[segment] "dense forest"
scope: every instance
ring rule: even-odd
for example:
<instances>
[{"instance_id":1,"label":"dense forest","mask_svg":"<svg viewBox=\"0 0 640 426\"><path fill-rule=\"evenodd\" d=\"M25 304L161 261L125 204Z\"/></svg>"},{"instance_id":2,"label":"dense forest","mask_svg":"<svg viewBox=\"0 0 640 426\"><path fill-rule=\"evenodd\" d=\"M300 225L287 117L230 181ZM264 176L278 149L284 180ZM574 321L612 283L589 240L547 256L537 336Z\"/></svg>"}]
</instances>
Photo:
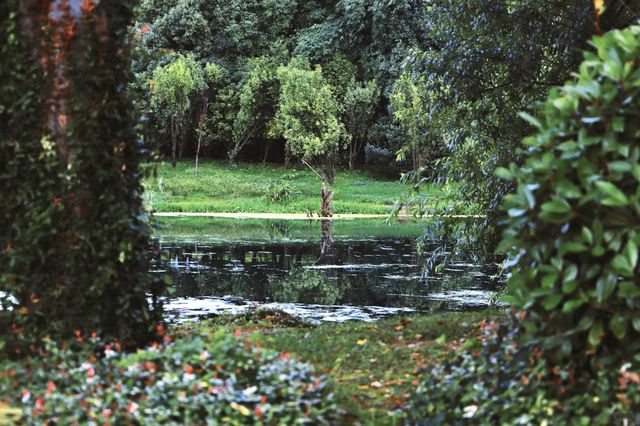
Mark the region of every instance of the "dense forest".
<instances>
[{"instance_id":1,"label":"dense forest","mask_svg":"<svg viewBox=\"0 0 640 426\"><path fill-rule=\"evenodd\" d=\"M596 20L591 2L544 1L488 2L482 0L444 1L410 0L258 1L143 0L130 32L135 48L135 83L131 86L146 122L145 140L175 162L198 155L227 159L232 164L240 160L288 163L299 158L320 167L332 183L335 167L364 168L394 178L412 169L406 180L461 183L465 201L481 212L495 212L508 186L493 175L494 168L522 160L518 144L533 129L517 115L520 111L535 114L550 88L567 80L582 60L582 53L593 34L627 26L637 19L638 2L612 0ZM495 214L485 228L495 237Z\"/></svg>"}]
</instances>

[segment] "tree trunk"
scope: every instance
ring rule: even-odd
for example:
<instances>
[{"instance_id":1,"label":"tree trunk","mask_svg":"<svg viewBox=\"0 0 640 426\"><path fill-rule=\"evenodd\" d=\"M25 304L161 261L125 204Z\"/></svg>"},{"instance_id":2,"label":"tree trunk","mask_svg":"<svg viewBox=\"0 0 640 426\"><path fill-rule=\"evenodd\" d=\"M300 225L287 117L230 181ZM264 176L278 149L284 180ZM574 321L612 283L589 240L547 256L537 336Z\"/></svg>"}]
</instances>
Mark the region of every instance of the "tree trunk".
<instances>
[{"instance_id":1,"label":"tree trunk","mask_svg":"<svg viewBox=\"0 0 640 426\"><path fill-rule=\"evenodd\" d=\"M0 258L0 288L17 298L19 309L0 311L3 347L14 355L38 350L45 336L63 340L76 333L78 337L95 331L108 341L120 341L129 346L148 342L154 322L162 319L150 312L147 295L153 292L145 254L149 248L148 230L140 196L142 189L139 179L141 156L136 140L133 104L122 90L131 80L129 52L124 36L133 20L133 2L113 2L105 0L1 0L0 5L0 40L11 40L0 47L2 91L2 121L8 123L9 134L0 125L0 153L17 153L2 166L14 172L0 176L1 186L16 182L24 191L5 191L0 221L11 225L2 229L2 239L8 249ZM13 92L20 96L5 96Z\"/></svg>"},{"instance_id":2,"label":"tree trunk","mask_svg":"<svg viewBox=\"0 0 640 426\"><path fill-rule=\"evenodd\" d=\"M176 135L175 120L172 116L170 125L171 129L171 148L172 150L171 155L171 159L173 168L175 168L177 163L177 156L176 158L177 150L177 140Z\"/></svg>"},{"instance_id":3,"label":"tree trunk","mask_svg":"<svg viewBox=\"0 0 640 426\"><path fill-rule=\"evenodd\" d=\"M270 151L273 144L272 140L265 143L265 150L262 162L264 164L266 164L268 157L268 155Z\"/></svg>"},{"instance_id":4,"label":"tree trunk","mask_svg":"<svg viewBox=\"0 0 640 426\"><path fill-rule=\"evenodd\" d=\"M331 185L335 185L335 153L330 153L326 155L324 163L324 168L323 172L327 182Z\"/></svg>"},{"instance_id":5,"label":"tree trunk","mask_svg":"<svg viewBox=\"0 0 640 426\"><path fill-rule=\"evenodd\" d=\"M195 177L198 177L198 172L199 158L201 147L202 134L199 134L198 137L197 147L196 151L195 164Z\"/></svg>"},{"instance_id":6,"label":"tree trunk","mask_svg":"<svg viewBox=\"0 0 640 426\"><path fill-rule=\"evenodd\" d=\"M350 143L349 162L349 170L353 172L355 165L357 148L355 140L351 145Z\"/></svg>"},{"instance_id":7,"label":"tree trunk","mask_svg":"<svg viewBox=\"0 0 640 426\"><path fill-rule=\"evenodd\" d=\"M208 110L209 105L207 96L205 95L203 98L203 108L200 117L198 125L198 139L196 152L195 163L195 176L198 177L198 173L199 157L201 149L201 145L204 129L204 124Z\"/></svg>"}]
</instances>

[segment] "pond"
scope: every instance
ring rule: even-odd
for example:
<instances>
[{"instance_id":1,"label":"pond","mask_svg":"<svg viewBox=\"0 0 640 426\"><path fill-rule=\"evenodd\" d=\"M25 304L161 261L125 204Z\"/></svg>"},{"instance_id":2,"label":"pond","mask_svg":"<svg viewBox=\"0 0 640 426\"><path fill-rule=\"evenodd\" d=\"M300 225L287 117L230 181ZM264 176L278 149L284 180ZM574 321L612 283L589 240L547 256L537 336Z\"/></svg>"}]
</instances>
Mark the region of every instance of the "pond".
<instances>
[{"instance_id":1,"label":"pond","mask_svg":"<svg viewBox=\"0 0 640 426\"><path fill-rule=\"evenodd\" d=\"M417 253L416 240L423 232L424 224L415 222L389 225L380 220L336 221L296 221L172 218L161 222L157 233L160 249L153 259L154 273L170 272L173 277L172 295L166 300L165 308L171 321L210 317L224 313L240 313L255 306L280 309L310 321L344 321L354 319L369 321L401 312L483 309L493 302L497 287L491 266L464 262L449 264L441 276L427 278L423 273L424 257Z\"/></svg>"}]
</instances>

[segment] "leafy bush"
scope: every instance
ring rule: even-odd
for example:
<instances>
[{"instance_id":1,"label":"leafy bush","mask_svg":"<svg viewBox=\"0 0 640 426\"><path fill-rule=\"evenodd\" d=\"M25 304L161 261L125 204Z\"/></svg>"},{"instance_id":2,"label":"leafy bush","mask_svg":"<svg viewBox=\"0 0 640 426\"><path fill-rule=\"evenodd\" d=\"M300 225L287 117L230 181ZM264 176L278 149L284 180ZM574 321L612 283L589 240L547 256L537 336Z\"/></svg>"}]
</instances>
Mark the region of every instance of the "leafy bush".
<instances>
[{"instance_id":1,"label":"leafy bush","mask_svg":"<svg viewBox=\"0 0 640 426\"><path fill-rule=\"evenodd\" d=\"M330 422L335 411L327 387L320 378L314 377L308 366L290 359L288 355L260 349L250 341L232 337L221 330L213 335L184 336L172 343L167 336L164 343L130 354L118 352L119 345L106 345L95 338L82 342L80 334L77 340L60 346L48 340L39 357L3 365L3 372L0 378L0 406L21 410L23 424L139 424L143 425L162 424L324 424Z\"/></svg>"},{"instance_id":2,"label":"leafy bush","mask_svg":"<svg viewBox=\"0 0 640 426\"><path fill-rule=\"evenodd\" d=\"M266 187L267 197L272 203L282 203L286 204L290 201L292 194L292 190L291 186L287 183L283 182L275 182L271 183Z\"/></svg>"},{"instance_id":3,"label":"leafy bush","mask_svg":"<svg viewBox=\"0 0 640 426\"><path fill-rule=\"evenodd\" d=\"M400 174L400 168L396 159L394 152L388 149L369 144L367 144L364 149L365 155L365 162L370 169L375 173L379 175L397 178Z\"/></svg>"},{"instance_id":4,"label":"leafy bush","mask_svg":"<svg viewBox=\"0 0 640 426\"><path fill-rule=\"evenodd\" d=\"M497 175L517 184L517 192L505 199L509 220L502 245L503 250L516 250L510 264L507 298L517 312L508 328L487 324L485 336L479 341L466 341L457 359L425 373L425 379L414 396L408 413L415 421L427 421L431 424L640 424L640 288L637 284L640 237L640 190L638 184L640 180L640 110L637 100L640 95L640 26L614 32L593 40L598 53L587 53L576 80L551 91L542 122L528 115L522 116L539 130L537 134L524 140L529 155L524 166L497 170Z\"/></svg>"},{"instance_id":5,"label":"leafy bush","mask_svg":"<svg viewBox=\"0 0 640 426\"><path fill-rule=\"evenodd\" d=\"M445 364L423 372L426 379L419 385L408 406L407 414L412 423L436 425L445 424L480 424L484 425L507 424L518 425L541 424L593 425L626 424L640 424L640 371L635 371L628 365L617 365L613 368L600 368L595 375L579 374L575 364L556 366L547 362L542 351L531 346L520 346L514 343L520 338L517 331L506 331L508 326L495 323L484 323L482 336L464 341L459 355Z\"/></svg>"},{"instance_id":6,"label":"leafy bush","mask_svg":"<svg viewBox=\"0 0 640 426\"><path fill-rule=\"evenodd\" d=\"M557 359L578 359L582 363L615 363L621 360L640 360L640 294L638 260L640 241L640 147L638 143L640 136L640 26L634 26L625 30L612 32L591 41L597 52L587 53L576 80L552 91L545 105L543 121L522 115L539 130L537 134L524 140L529 152L528 161L521 167L511 166L511 170L499 169L497 173L502 177L515 180L518 186L517 193L505 199L510 221L502 246L506 249L517 248L508 285L510 303L527 313L522 322L528 336L542 345L547 353Z\"/></svg>"}]
</instances>

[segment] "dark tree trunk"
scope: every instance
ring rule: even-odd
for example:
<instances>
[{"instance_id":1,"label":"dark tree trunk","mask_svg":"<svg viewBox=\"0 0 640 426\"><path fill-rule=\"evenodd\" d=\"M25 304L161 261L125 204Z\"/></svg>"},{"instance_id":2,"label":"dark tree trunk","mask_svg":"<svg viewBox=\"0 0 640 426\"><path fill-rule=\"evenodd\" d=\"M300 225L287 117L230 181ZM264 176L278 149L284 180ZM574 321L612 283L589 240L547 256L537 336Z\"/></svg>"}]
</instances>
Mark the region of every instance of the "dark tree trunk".
<instances>
[{"instance_id":1,"label":"dark tree trunk","mask_svg":"<svg viewBox=\"0 0 640 426\"><path fill-rule=\"evenodd\" d=\"M271 148L273 144L273 141L270 140L265 143L265 149L262 162L264 164L266 164Z\"/></svg>"},{"instance_id":2,"label":"dark tree trunk","mask_svg":"<svg viewBox=\"0 0 640 426\"><path fill-rule=\"evenodd\" d=\"M177 138L175 124L175 120L172 116L170 125L171 131L171 160L173 168L175 168L177 163Z\"/></svg>"}]
</instances>

